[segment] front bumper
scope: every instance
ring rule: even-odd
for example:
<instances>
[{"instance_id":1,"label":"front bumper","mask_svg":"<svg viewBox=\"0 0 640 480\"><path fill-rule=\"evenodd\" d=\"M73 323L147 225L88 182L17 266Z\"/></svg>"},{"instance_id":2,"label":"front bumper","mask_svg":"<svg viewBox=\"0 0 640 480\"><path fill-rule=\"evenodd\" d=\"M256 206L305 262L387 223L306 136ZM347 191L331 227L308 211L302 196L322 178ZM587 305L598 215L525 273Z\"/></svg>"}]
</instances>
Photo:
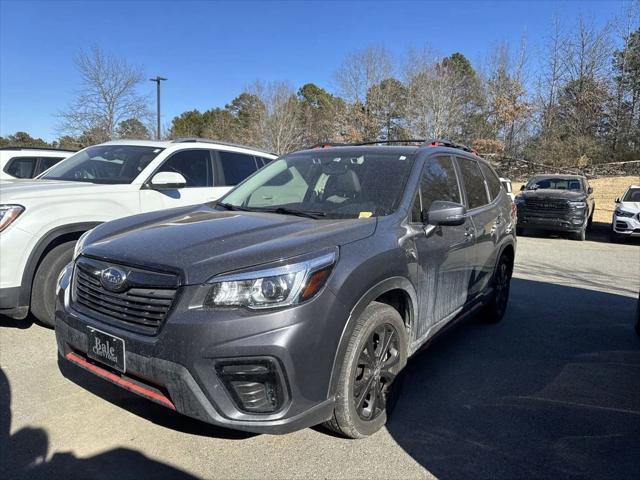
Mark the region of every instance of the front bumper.
<instances>
[{"instance_id":1,"label":"front bumper","mask_svg":"<svg viewBox=\"0 0 640 480\"><path fill-rule=\"evenodd\" d=\"M333 319L340 319L343 326L349 313L326 287L315 299L305 304L281 310L252 312L233 309L210 311L188 308L190 300L189 287L184 287L159 333L154 336L136 334L95 320L75 310L70 302L69 279L62 277L56 311L56 336L61 362L69 361L106 379L193 418L224 427L262 433L286 433L320 423L331 417L335 399L329 395L332 366L342 330ZM283 405L274 413L249 413L241 409L215 368L220 360L231 361L258 357L272 359L278 366L286 393ZM87 358L87 327L93 327L125 340L127 373L121 374ZM127 388L133 384L143 389ZM159 395L155 397L147 392L154 392Z\"/></svg>"},{"instance_id":2,"label":"front bumper","mask_svg":"<svg viewBox=\"0 0 640 480\"><path fill-rule=\"evenodd\" d=\"M0 288L0 315L2 315L17 319L22 319L26 318L29 309L28 305L24 306L20 305L20 300L23 296L22 287L13 287L9 288Z\"/></svg>"},{"instance_id":3,"label":"front bumper","mask_svg":"<svg viewBox=\"0 0 640 480\"><path fill-rule=\"evenodd\" d=\"M528 212L526 208L518 206L518 226L525 228L554 231L575 233L580 231L586 227L588 219L586 209L582 211L571 211L566 214L558 215L552 213L546 214Z\"/></svg>"},{"instance_id":4,"label":"front bumper","mask_svg":"<svg viewBox=\"0 0 640 480\"><path fill-rule=\"evenodd\" d=\"M613 230L616 234L621 235L632 237L640 237L640 214L635 215L632 217L627 217L619 216L614 213L612 220L612 226Z\"/></svg>"}]
</instances>

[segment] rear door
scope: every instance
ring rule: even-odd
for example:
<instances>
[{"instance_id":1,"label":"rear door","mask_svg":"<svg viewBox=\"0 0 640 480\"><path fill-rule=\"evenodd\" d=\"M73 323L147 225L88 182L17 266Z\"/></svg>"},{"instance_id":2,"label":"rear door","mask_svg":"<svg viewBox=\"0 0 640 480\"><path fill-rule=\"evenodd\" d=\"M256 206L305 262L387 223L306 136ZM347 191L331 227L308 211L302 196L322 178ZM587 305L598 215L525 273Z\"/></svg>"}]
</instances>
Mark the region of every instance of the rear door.
<instances>
[{"instance_id":1,"label":"rear door","mask_svg":"<svg viewBox=\"0 0 640 480\"><path fill-rule=\"evenodd\" d=\"M498 197L501 191L500 183L496 176L495 182L489 175L490 169L478 161L463 157L456 157L458 166L462 176L469 217L473 223L475 231L475 259L473 269L473 278L470 290L469 300L473 299L483 292L490 280L495 266L498 244L506 224L506 219L498 204ZM491 191L482 169L487 169L487 177L491 178ZM492 199L490 191L494 192L495 198Z\"/></svg>"},{"instance_id":2,"label":"rear door","mask_svg":"<svg viewBox=\"0 0 640 480\"><path fill-rule=\"evenodd\" d=\"M460 310L467 300L474 259L473 224L468 218L463 225L438 227L428 235L423 234L415 236L415 245L418 255L419 273L420 320L416 333L416 339L420 340L432 327ZM414 211L428 210L432 202L437 200L462 203L461 186L456 173L453 160L448 154L427 159L422 174L418 195L421 207L415 207ZM414 218L414 223L421 220Z\"/></svg>"},{"instance_id":3,"label":"rear door","mask_svg":"<svg viewBox=\"0 0 640 480\"><path fill-rule=\"evenodd\" d=\"M219 150L214 157L215 171L215 194L217 199L235 186L254 173L258 168L262 167L262 162L260 162L252 155L244 153Z\"/></svg>"}]
</instances>

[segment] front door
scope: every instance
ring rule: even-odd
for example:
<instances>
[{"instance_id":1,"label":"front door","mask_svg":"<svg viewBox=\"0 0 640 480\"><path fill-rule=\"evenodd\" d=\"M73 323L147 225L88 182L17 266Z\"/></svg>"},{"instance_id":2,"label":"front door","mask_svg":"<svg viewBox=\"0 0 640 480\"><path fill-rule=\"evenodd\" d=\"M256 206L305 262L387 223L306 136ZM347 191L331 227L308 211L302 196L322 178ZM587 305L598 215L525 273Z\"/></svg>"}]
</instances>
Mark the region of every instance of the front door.
<instances>
[{"instance_id":1,"label":"front door","mask_svg":"<svg viewBox=\"0 0 640 480\"><path fill-rule=\"evenodd\" d=\"M467 301L474 259L474 227L471 219L466 219L464 224L457 226L442 226L436 227L426 226L425 233L414 237L418 258L419 273L420 321L416 329L416 340L420 339L436 325L451 317L461 309ZM463 203L461 191L452 158L448 155L427 159L420 184L420 194L423 211L428 210L432 202L437 200Z\"/></svg>"},{"instance_id":2,"label":"front door","mask_svg":"<svg viewBox=\"0 0 640 480\"><path fill-rule=\"evenodd\" d=\"M211 155L212 150L200 149L191 149L178 152L169 157L155 173L164 172L178 172L186 179L186 186L182 188L176 188L156 190L145 187L140 192L140 204L143 212L202 203L216 199L219 195L216 191L217 187L214 187L213 162Z\"/></svg>"}]
</instances>

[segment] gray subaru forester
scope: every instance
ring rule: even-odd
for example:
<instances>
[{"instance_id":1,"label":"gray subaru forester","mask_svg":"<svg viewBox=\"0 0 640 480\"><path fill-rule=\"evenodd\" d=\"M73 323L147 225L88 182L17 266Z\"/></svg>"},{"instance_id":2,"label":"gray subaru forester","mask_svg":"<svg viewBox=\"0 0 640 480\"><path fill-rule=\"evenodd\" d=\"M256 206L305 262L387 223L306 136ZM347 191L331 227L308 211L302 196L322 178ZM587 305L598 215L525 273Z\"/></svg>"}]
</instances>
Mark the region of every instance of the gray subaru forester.
<instances>
[{"instance_id":1,"label":"gray subaru forester","mask_svg":"<svg viewBox=\"0 0 640 480\"><path fill-rule=\"evenodd\" d=\"M56 335L61 362L70 362L120 386L181 413L217 425L254 432L284 433L324 422L331 429L350 438L366 437L385 425L395 380L410 356L446 326L476 310L488 321L499 321L505 313L515 253L515 209L492 167L466 147L436 140L417 146L326 146L288 154L264 167L217 202L138 215L102 224L84 235L77 245L73 261L60 275L56 313Z\"/></svg>"}]
</instances>

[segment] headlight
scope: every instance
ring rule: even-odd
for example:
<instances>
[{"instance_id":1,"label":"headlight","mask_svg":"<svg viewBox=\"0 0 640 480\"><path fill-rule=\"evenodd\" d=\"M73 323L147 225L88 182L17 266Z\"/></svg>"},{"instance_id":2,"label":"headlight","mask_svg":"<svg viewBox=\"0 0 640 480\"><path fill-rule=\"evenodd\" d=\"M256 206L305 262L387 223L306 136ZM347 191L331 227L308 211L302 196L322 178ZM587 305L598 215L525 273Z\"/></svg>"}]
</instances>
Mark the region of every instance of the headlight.
<instances>
[{"instance_id":1,"label":"headlight","mask_svg":"<svg viewBox=\"0 0 640 480\"><path fill-rule=\"evenodd\" d=\"M81 254L83 249L86 242L86 239L93 229L91 229L82 234L80 238L78 240L75 245L73 256L73 260L75 261L80 254Z\"/></svg>"},{"instance_id":2,"label":"headlight","mask_svg":"<svg viewBox=\"0 0 640 480\"><path fill-rule=\"evenodd\" d=\"M579 209L585 208L586 206L586 202L582 201L569 201L569 205L574 208Z\"/></svg>"},{"instance_id":3,"label":"headlight","mask_svg":"<svg viewBox=\"0 0 640 480\"><path fill-rule=\"evenodd\" d=\"M212 308L229 307L246 307L252 309L258 309L280 307L301 303L310 299L318 293L325 284L334 265L337 257L335 251L315 258L273 268L218 276L213 278L208 282L211 286L204 301L204 307Z\"/></svg>"},{"instance_id":4,"label":"headlight","mask_svg":"<svg viewBox=\"0 0 640 480\"><path fill-rule=\"evenodd\" d=\"M616 209L615 211L615 215L618 216L623 217L630 218L634 216L634 213L630 212L620 209Z\"/></svg>"},{"instance_id":5,"label":"headlight","mask_svg":"<svg viewBox=\"0 0 640 480\"><path fill-rule=\"evenodd\" d=\"M4 231L12 222L25 210L23 206L19 205L0 205L0 232Z\"/></svg>"}]
</instances>

